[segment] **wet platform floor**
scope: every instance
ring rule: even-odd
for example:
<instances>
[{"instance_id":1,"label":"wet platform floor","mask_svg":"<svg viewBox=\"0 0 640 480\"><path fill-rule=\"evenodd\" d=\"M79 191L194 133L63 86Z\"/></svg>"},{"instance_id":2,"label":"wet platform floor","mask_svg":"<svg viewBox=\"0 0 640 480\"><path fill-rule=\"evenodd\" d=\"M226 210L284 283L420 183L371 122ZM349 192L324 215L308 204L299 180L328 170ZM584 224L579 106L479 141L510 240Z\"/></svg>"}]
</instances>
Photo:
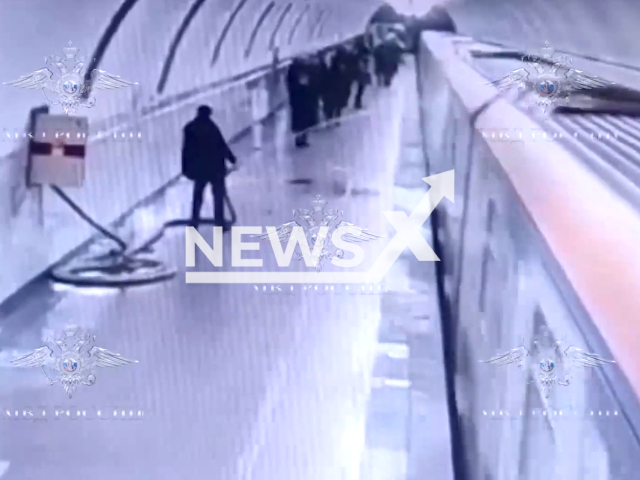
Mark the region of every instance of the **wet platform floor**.
<instances>
[{"instance_id":1,"label":"wet platform floor","mask_svg":"<svg viewBox=\"0 0 640 480\"><path fill-rule=\"evenodd\" d=\"M33 286L20 304L0 320L0 406L6 411L0 425L0 461L9 466L2 479L50 478L54 479L187 480L342 480L414 478L407 453L411 438L431 430L421 457L434 468L432 478L447 478L448 440L440 342L433 265L419 264L408 249L388 274L375 294L319 293L298 285L293 293L263 293L257 285L185 284L185 232L181 228L168 234L156 245L155 254L180 271L174 281L121 291L64 289L41 282ZM293 208L309 208L318 194L333 208L344 210L344 219L386 237L363 246L368 258L374 258L395 232L381 212L414 208L423 194L419 156L406 154L407 114L416 104L413 71L405 69L391 89L369 91L364 112L349 112L340 126L311 133L309 149L296 150L288 133L284 110L264 125L260 150L250 135L233 146L241 166L229 179L228 190L238 214L238 226L277 225L290 221ZM47 337L60 333L70 322L96 335L96 345L139 361L136 365L99 370L95 386L80 386L71 401L60 385L49 386L41 370L11 368L7 361L43 345ZM143 240L168 219L187 216L190 206L190 183L178 183L132 216L118 232L134 244ZM69 410L142 412L142 418L112 419L8 419L6 412L26 409ZM272 253L265 247L259 252L244 252L244 258L263 258L265 271L278 268ZM198 254L196 270L214 269L204 255ZM199 232L210 242L213 230L205 225ZM211 215L211 200L207 195L204 214ZM420 392L413 392L411 386L419 376ZM407 188L406 172L417 172ZM418 416L420 427L412 427L411 418ZM420 395L424 401L418 413L415 407ZM417 111L407 121L415 126ZM224 256L228 266L230 254L227 247Z\"/></svg>"}]
</instances>

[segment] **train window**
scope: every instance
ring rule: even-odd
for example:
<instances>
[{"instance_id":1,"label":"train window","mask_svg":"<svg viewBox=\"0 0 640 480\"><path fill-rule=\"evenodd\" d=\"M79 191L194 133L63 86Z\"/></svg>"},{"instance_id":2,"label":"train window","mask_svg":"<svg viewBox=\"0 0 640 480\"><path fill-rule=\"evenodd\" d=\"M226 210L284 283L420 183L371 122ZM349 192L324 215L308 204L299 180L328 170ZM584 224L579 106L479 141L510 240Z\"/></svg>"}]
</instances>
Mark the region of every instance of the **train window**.
<instances>
[{"instance_id":1,"label":"train window","mask_svg":"<svg viewBox=\"0 0 640 480\"><path fill-rule=\"evenodd\" d=\"M481 269L481 280L479 300L479 313L485 313L486 309L487 285L490 268L494 258L490 249L487 245L484 250Z\"/></svg>"},{"instance_id":2,"label":"train window","mask_svg":"<svg viewBox=\"0 0 640 480\"><path fill-rule=\"evenodd\" d=\"M486 222L485 229L487 233L492 233L494 225L494 220L496 212L495 200L489 199L487 206Z\"/></svg>"},{"instance_id":3,"label":"train window","mask_svg":"<svg viewBox=\"0 0 640 480\"><path fill-rule=\"evenodd\" d=\"M531 349L537 349L539 344L539 346L545 348L553 347L556 343L556 338L551 331L546 320L546 317L539 305L534 312L533 325L533 331Z\"/></svg>"},{"instance_id":4,"label":"train window","mask_svg":"<svg viewBox=\"0 0 640 480\"><path fill-rule=\"evenodd\" d=\"M451 141L450 162L454 169L456 166L456 150L457 138L458 120L457 116L455 112L453 112L452 116Z\"/></svg>"},{"instance_id":5,"label":"train window","mask_svg":"<svg viewBox=\"0 0 640 480\"><path fill-rule=\"evenodd\" d=\"M533 322L533 333L534 337L545 337L550 335L550 333L545 314L543 312L540 306L537 306L534 313Z\"/></svg>"}]
</instances>

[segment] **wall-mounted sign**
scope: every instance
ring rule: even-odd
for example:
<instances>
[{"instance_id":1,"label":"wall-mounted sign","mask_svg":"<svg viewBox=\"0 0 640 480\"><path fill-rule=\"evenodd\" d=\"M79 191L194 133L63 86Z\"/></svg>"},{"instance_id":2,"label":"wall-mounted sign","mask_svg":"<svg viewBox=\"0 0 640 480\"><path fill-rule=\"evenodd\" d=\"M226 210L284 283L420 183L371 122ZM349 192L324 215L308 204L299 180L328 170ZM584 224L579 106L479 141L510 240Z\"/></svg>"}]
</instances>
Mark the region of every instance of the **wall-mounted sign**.
<instances>
[{"instance_id":1,"label":"wall-mounted sign","mask_svg":"<svg viewBox=\"0 0 640 480\"><path fill-rule=\"evenodd\" d=\"M44 114L36 116L33 137L30 143L29 154L28 183L32 185L41 185L48 184L63 187L82 187L85 175L85 158L88 133L88 119L84 117L74 117L66 115L53 115Z\"/></svg>"}]
</instances>

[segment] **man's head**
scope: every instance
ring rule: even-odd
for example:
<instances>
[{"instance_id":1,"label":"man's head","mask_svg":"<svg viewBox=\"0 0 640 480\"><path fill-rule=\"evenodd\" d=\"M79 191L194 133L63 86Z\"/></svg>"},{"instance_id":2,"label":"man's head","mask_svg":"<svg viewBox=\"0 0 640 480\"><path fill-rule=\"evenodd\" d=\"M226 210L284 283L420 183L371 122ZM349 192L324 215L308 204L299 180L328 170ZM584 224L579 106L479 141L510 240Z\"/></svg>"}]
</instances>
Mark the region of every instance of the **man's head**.
<instances>
[{"instance_id":1,"label":"man's head","mask_svg":"<svg viewBox=\"0 0 640 480\"><path fill-rule=\"evenodd\" d=\"M212 109L208 106L206 105L202 105L198 107L197 114L198 117L207 118L211 117L212 113Z\"/></svg>"}]
</instances>

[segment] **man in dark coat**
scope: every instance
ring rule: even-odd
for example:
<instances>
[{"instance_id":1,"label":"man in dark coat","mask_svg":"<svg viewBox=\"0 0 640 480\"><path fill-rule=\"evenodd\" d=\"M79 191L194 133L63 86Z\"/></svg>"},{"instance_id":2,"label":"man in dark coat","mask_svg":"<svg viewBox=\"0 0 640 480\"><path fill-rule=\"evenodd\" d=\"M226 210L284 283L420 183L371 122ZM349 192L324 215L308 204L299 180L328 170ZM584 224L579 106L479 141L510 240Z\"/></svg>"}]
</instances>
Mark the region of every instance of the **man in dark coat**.
<instances>
[{"instance_id":1,"label":"man in dark coat","mask_svg":"<svg viewBox=\"0 0 640 480\"><path fill-rule=\"evenodd\" d=\"M363 37L359 37L356 42L354 54L355 70L356 93L354 101L354 108L359 109L363 109L362 100L365 89L371 82L371 77L369 71L369 52Z\"/></svg>"},{"instance_id":2,"label":"man in dark coat","mask_svg":"<svg viewBox=\"0 0 640 480\"><path fill-rule=\"evenodd\" d=\"M207 185L211 185L214 201L214 215L216 225L222 226L226 232L229 228L224 219L224 203L226 195L225 179L227 174L226 160L236 165L236 158L230 149L219 128L211 118L212 111L210 107L203 105L198 108L196 118L188 123L184 128L182 155L182 174L194 182L192 210L192 226L198 228L200 221L200 213L202 205L204 192Z\"/></svg>"},{"instance_id":3,"label":"man in dark coat","mask_svg":"<svg viewBox=\"0 0 640 480\"><path fill-rule=\"evenodd\" d=\"M334 94L331 82L331 77L328 65L325 58L325 53L318 53L319 72L319 85L320 97L322 101L322 107L325 119L325 121L329 122L333 119L335 110L335 94Z\"/></svg>"},{"instance_id":4,"label":"man in dark coat","mask_svg":"<svg viewBox=\"0 0 640 480\"><path fill-rule=\"evenodd\" d=\"M369 72L369 68L368 57L363 55L363 56L358 57L358 62L356 76L356 92L354 100L354 108L359 110L363 108L362 100L366 88L371 82L371 77Z\"/></svg>"},{"instance_id":5,"label":"man in dark coat","mask_svg":"<svg viewBox=\"0 0 640 480\"><path fill-rule=\"evenodd\" d=\"M287 87L288 91L291 117L291 128L295 136L295 143L296 147L308 147L307 130L318 124L319 108L319 97L317 88L313 81L313 76L312 67L300 59L295 59L290 66L287 75Z\"/></svg>"},{"instance_id":6,"label":"man in dark coat","mask_svg":"<svg viewBox=\"0 0 640 480\"><path fill-rule=\"evenodd\" d=\"M349 67L349 52L342 46L338 46L336 50L331 62L330 69L331 87L335 95L334 100L334 118L340 118L343 110L347 107L349 101L353 79L352 71Z\"/></svg>"},{"instance_id":7,"label":"man in dark coat","mask_svg":"<svg viewBox=\"0 0 640 480\"><path fill-rule=\"evenodd\" d=\"M391 86L392 80L398 71L399 65L402 59L402 50L394 40L387 40L376 47L374 54L376 63L376 73L378 77L378 81L387 87Z\"/></svg>"},{"instance_id":8,"label":"man in dark coat","mask_svg":"<svg viewBox=\"0 0 640 480\"><path fill-rule=\"evenodd\" d=\"M374 50L374 68L378 86L383 86L385 83L385 72L387 69L385 50L381 45L377 45Z\"/></svg>"}]
</instances>

